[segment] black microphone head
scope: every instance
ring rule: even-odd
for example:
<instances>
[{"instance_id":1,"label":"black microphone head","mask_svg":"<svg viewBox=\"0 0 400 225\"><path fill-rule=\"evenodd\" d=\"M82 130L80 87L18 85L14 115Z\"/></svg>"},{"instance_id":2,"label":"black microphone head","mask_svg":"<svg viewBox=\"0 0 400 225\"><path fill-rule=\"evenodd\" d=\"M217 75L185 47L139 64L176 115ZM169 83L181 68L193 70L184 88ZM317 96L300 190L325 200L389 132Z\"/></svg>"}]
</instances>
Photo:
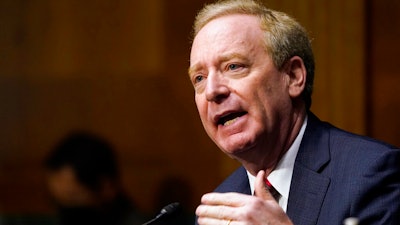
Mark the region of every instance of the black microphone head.
<instances>
[{"instance_id":1,"label":"black microphone head","mask_svg":"<svg viewBox=\"0 0 400 225\"><path fill-rule=\"evenodd\" d=\"M155 217L149 221L141 225L147 225L152 224L157 221L161 219L162 218L166 217L170 217L171 214L175 214L176 213L180 210L181 210L181 206L180 203L176 202L172 203L171 203L161 209L160 213Z\"/></svg>"},{"instance_id":2,"label":"black microphone head","mask_svg":"<svg viewBox=\"0 0 400 225\"><path fill-rule=\"evenodd\" d=\"M165 215L165 216L168 215L172 214L178 211L179 209L180 211L181 206L179 202L173 202L175 203L171 203L161 209L160 214Z\"/></svg>"}]
</instances>

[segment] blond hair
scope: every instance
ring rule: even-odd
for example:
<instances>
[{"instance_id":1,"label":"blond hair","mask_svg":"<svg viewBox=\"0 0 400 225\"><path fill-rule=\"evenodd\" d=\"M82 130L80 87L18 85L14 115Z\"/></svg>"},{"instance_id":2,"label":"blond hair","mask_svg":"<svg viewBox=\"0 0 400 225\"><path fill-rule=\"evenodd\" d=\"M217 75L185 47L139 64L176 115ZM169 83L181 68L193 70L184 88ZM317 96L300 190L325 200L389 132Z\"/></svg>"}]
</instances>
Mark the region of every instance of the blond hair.
<instances>
[{"instance_id":1,"label":"blond hair","mask_svg":"<svg viewBox=\"0 0 400 225\"><path fill-rule=\"evenodd\" d=\"M220 17L235 14L253 15L259 17L261 22L260 26L265 34L265 46L274 63L277 68L282 69L285 63L294 56L298 56L303 59L307 72L306 87L302 94L308 110L311 105L311 96L313 87L314 71L315 64L310 40L306 31L296 20L284 13L267 8L262 4L254 0L223 0L211 4L205 5L201 11L196 16L193 28L193 39L201 29L210 21Z\"/></svg>"}]
</instances>

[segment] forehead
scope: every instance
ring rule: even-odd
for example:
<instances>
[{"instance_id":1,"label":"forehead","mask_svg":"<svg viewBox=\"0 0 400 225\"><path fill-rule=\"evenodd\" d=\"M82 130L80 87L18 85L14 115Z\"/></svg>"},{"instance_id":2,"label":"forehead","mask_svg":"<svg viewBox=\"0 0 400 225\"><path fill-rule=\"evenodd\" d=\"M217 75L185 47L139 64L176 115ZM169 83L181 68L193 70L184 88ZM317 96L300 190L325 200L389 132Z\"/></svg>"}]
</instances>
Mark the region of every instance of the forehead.
<instances>
[{"instance_id":1,"label":"forehead","mask_svg":"<svg viewBox=\"0 0 400 225\"><path fill-rule=\"evenodd\" d=\"M248 29L245 28L252 29L260 29L260 18L254 15L242 14L236 13L238 14L232 14L220 16L215 18L211 20L202 27L199 31L196 36L199 36L200 34L205 32L210 33L217 32L215 33L225 32L233 28L241 28L240 30L244 31Z\"/></svg>"},{"instance_id":2,"label":"forehead","mask_svg":"<svg viewBox=\"0 0 400 225\"><path fill-rule=\"evenodd\" d=\"M233 46L238 47L247 47L262 44L263 33L260 27L260 19L257 17L252 15L234 14L232 15L223 16L212 20L203 27L197 34L193 41L191 59L197 52L212 51L224 51Z\"/></svg>"}]
</instances>

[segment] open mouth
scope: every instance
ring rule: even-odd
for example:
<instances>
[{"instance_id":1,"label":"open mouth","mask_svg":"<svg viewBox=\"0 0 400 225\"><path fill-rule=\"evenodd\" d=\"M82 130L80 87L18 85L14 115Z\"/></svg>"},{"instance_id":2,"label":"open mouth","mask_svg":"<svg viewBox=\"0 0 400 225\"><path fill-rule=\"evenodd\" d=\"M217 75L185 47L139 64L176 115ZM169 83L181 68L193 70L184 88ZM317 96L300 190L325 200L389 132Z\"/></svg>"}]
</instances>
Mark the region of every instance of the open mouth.
<instances>
[{"instance_id":1,"label":"open mouth","mask_svg":"<svg viewBox=\"0 0 400 225\"><path fill-rule=\"evenodd\" d=\"M236 112L234 113L230 113L226 115L221 117L218 121L218 125L228 126L229 125L233 123L239 118L244 115L248 113L246 112Z\"/></svg>"}]
</instances>

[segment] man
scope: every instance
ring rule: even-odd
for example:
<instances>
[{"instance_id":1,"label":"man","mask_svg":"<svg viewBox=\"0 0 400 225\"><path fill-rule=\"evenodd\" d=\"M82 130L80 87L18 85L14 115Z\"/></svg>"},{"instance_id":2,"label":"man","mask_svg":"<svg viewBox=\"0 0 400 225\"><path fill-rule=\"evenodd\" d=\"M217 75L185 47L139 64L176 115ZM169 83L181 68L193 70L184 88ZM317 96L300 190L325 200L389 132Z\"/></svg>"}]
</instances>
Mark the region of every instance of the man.
<instances>
[{"instance_id":1,"label":"man","mask_svg":"<svg viewBox=\"0 0 400 225\"><path fill-rule=\"evenodd\" d=\"M142 215L137 211L132 202L124 192L120 184L116 158L113 150L111 146L107 141L96 135L84 132L74 132L62 139L49 154L45 160L45 165L47 173L47 184L50 195L54 201L58 210L58 220L60 225L80 225L78 224L117 225L140 224L145 221Z\"/></svg>"},{"instance_id":2,"label":"man","mask_svg":"<svg viewBox=\"0 0 400 225\"><path fill-rule=\"evenodd\" d=\"M342 224L347 217L355 217L363 224L400 224L400 151L386 144L340 130L320 120L310 112L312 90L314 71L314 61L310 41L304 29L296 21L285 14L268 9L258 3L248 0L232 0L219 2L205 6L198 14L194 26L194 37L190 58L189 76L195 90L195 100L202 123L208 135L224 153L240 162L242 166L223 182L213 193L205 194L201 200L201 204L196 211L198 224L228 225L251 224L275 224L318 225Z\"/></svg>"}]
</instances>

